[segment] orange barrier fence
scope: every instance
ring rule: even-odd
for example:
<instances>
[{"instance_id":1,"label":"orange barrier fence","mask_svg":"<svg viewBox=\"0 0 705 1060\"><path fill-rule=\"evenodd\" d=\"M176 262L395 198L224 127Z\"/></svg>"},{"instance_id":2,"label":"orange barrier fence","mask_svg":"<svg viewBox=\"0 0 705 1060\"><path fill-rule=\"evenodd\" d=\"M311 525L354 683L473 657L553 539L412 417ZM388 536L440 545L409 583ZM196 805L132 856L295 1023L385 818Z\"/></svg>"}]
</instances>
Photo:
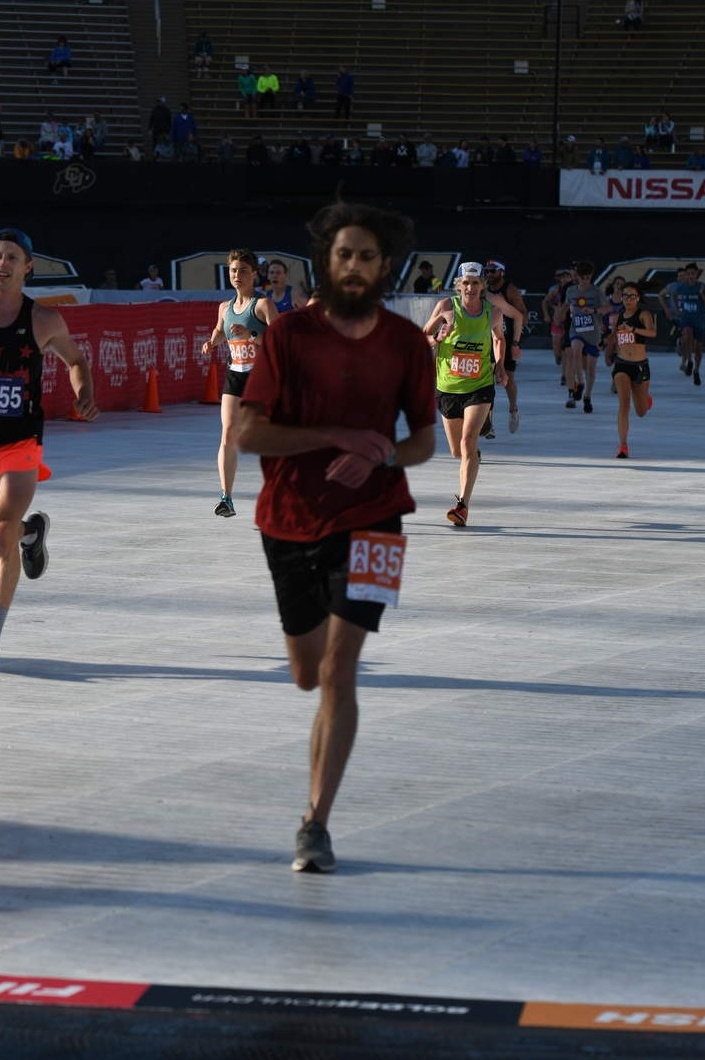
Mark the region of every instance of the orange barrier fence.
<instances>
[{"instance_id":1,"label":"orange barrier fence","mask_svg":"<svg viewBox=\"0 0 705 1060\"><path fill-rule=\"evenodd\" d=\"M160 411L156 406L206 400L214 401L214 382L211 359L201 357L202 344L210 337L217 318L218 306L213 302L166 303L62 307L61 312L77 345L84 351L91 365L94 381L96 405L103 411L131 410ZM43 404L47 418L69 417L73 398L66 368L53 352L47 351L44 358ZM223 379L227 348L224 344L214 356L219 394Z\"/></svg>"}]
</instances>

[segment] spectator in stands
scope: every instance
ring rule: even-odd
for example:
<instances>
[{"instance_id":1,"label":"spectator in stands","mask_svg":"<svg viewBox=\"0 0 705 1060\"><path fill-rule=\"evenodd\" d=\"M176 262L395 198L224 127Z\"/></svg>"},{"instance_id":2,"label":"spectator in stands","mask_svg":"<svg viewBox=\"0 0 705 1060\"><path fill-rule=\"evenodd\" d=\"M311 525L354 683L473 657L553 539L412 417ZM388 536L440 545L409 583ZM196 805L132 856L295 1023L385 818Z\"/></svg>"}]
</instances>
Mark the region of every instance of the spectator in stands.
<instances>
[{"instance_id":1,"label":"spectator in stands","mask_svg":"<svg viewBox=\"0 0 705 1060\"><path fill-rule=\"evenodd\" d=\"M63 134L69 143L75 148L74 139L75 139L73 127L65 120L62 119L59 123L57 141Z\"/></svg>"},{"instance_id":2,"label":"spectator in stands","mask_svg":"<svg viewBox=\"0 0 705 1060\"><path fill-rule=\"evenodd\" d=\"M165 286L163 281L159 274L159 267L155 264L149 264L147 271L147 276L140 281L135 285L135 289L140 289L144 291L163 291Z\"/></svg>"},{"instance_id":3,"label":"spectator in stands","mask_svg":"<svg viewBox=\"0 0 705 1060\"><path fill-rule=\"evenodd\" d=\"M150 113L148 127L151 134L152 142L152 150L154 150L161 136L165 134L171 139L172 114L170 109L167 104L166 97L162 95L158 97Z\"/></svg>"},{"instance_id":4,"label":"spectator in stands","mask_svg":"<svg viewBox=\"0 0 705 1060\"><path fill-rule=\"evenodd\" d=\"M329 133L324 140L320 156L319 164L326 166L339 166L342 161L342 144L336 138L333 133Z\"/></svg>"},{"instance_id":5,"label":"spectator in stands","mask_svg":"<svg viewBox=\"0 0 705 1060\"><path fill-rule=\"evenodd\" d=\"M293 91L293 98L294 106L300 110L306 109L312 107L315 103L316 95L315 84L311 75L305 69L300 71L299 75L295 83Z\"/></svg>"},{"instance_id":6,"label":"spectator in stands","mask_svg":"<svg viewBox=\"0 0 705 1060\"><path fill-rule=\"evenodd\" d=\"M240 96L243 112L245 119L255 119L257 116L257 80L249 67L247 67L240 74L238 78L238 89Z\"/></svg>"},{"instance_id":7,"label":"spectator in stands","mask_svg":"<svg viewBox=\"0 0 705 1060\"><path fill-rule=\"evenodd\" d=\"M469 142L465 139L461 139L456 146L452 149L456 160L456 168L469 168L469 156L470 158Z\"/></svg>"},{"instance_id":8,"label":"spectator in stands","mask_svg":"<svg viewBox=\"0 0 705 1060\"><path fill-rule=\"evenodd\" d=\"M153 160L156 162L174 162L174 148L169 136L167 133L162 133L153 149Z\"/></svg>"},{"instance_id":9,"label":"spectator in stands","mask_svg":"<svg viewBox=\"0 0 705 1060\"><path fill-rule=\"evenodd\" d=\"M342 118L347 121L350 121L352 105L354 99L355 85L354 77L345 65L340 65L335 81L336 102L334 115L336 119Z\"/></svg>"},{"instance_id":10,"label":"spectator in stands","mask_svg":"<svg viewBox=\"0 0 705 1060\"><path fill-rule=\"evenodd\" d=\"M435 166L438 158L438 149L436 145L433 141L431 135L427 133L423 137L421 143L417 146L416 151L417 162L420 168L426 168Z\"/></svg>"},{"instance_id":11,"label":"spectator in stands","mask_svg":"<svg viewBox=\"0 0 705 1060\"><path fill-rule=\"evenodd\" d=\"M376 141L370 154L370 162L372 166L383 167L392 165L392 152L389 144L385 137L380 135Z\"/></svg>"},{"instance_id":12,"label":"spectator in stands","mask_svg":"<svg viewBox=\"0 0 705 1060\"><path fill-rule=\"evenodd\" d=\"M416 163L416 148L414 143L409 139L405 133L401 133L398 140L394 144L392 148L392 164L399 167L412 168Z\"/></svg>"},{"instance_id":13,"label":"spectator in stands","mask_svg":"<svg viewBox=\"0 0 705 1060\"><path fill-rule=\"evenodd\" d=\"M310 165L312 160L311 149L309 144L305 137L300 136L293 141L287 151L286 158L287 163L298 166L306 166Z\"/></svg>"},{"instance_id":14,"label":"spectator in stands","mask_svg":"<svg viewBox=\"0 0 705 1060\"><path fill-rule=\"evenodd\" d=\"M259 167L267 164L271 161L267 148L261 135L257 133L252 139L246 150L246 162L248 166Z\"/></svg>"},{"instance_id":15,"label":"spectator in stands","mask_svg":"<svg viewBox=\"0 0 705 1060\"><path fill-rule=\"evenodd\" d=\"M53 145L52 154L58 159L62 161L70 160L74 154L74 148L66 133L63 130L59 135L57 142Z\"/></svg>"},{"instance_id":16,"label":"spectator in stands","mask_svg":"<svg viewBox=\"0 0 705 1060\"><path fill-rule=\"evenodd\" d=\"M558 161L561 168L575 168L579 163L577 149L577 140L574 135L569 134L560 141L558 155Z\"/></svg>"},{"instance_id":17,"label":"spectator in stands","mask_svg":"<svg viewBox=\"0 0 705 1060\"><path fill-rule=\"evenodd\" d=\"M189 136L197 141L198 137L196 122L190 111L189 104L185 101L181 103L179 112L175 114L172 120L171 133L171 138L174 148L175 160L180 161L186 145L189 141Z\"/></svg>"},{"instance_id":18,"label":"spectator in stands","mask_svg":"<svg viewBox=\"0 0 705 1060\"><path fill-rule=\"evenodd\" d=\"M489 138L485 135L480 137L472 153L472 161L476 164L490 164L494 159L494 153Z\"/></svg>"},{"instance_id":19,"label":"spectator in stands","mask_svg":"<svg viewBox=\"0 0 705 1060\"><path fill-rule=\"evenodd\" d=\"M109 267L104 270L103 277L103 282L99 285L99 289L106 290L116 290L120 289L115 268L113 267Z\"/></svg>"},{"instance_id":20,"label":"spectator in stands","mask_svg":"<svg viewBox=\"0 0 705 1060\"><path fill-rule=\"evenodd\" d=\"M104 149L107 138L107 124L100 112L94 112L93 116L93 133L96 152L100 152Z\"/></svg>"},{"instance_id":21,"label":"spectator in stands","mask_svg":"<svg viewBox=\"0 0 705 1060\"><path fill-rule=\"evenodd\" d=\"M314 135L309 142L311 164L316 165L320 164L320 162L323 146L318 136Z\"/></svg>"},{"instance_id":22,"label":"spectator in stands","mask_svg":"<svg viewBox=\"0 0 705 1060\"><path fill-rule=\"evenodd\" d=\"M421 294L433 293L440 291L442 285L440 280L434 275L432 262L425 260L420 262L418 267L420 275L415 280L413 286L414 293Z\"/></svg>"},{"instance_id":23,"label":"spectator in stands","mask_svg":"<svg viewBox=\"0 0 705 1060\"><path fill-rule=\"evenodd\" d=\"M628 136L623 135L619 140L614 150L614 164L616 168L621 170L634 168L634 153Z\"/></svg>"},{"instance_id":24,"label":"spectator in stands","mask_svg":"<svg viewBox=\"0 0 705 1060\"><path fill-rule=\"evenodd\" d=\"M193 50L193 60L196 71L196 78L210 78L210 68L213 57L213 46L206 32L202 30L195 42Z\"/></svg>"},{"instance_id":25,"label":"spectator in stands","mask_svg":"<svg viewBox=\"0 0 705 1060\"><path fill-rule=\"evenodd\" d=\"M651 152L658 144L658 116L653 114L644 124L644 143L646 150Z\"/></svg>"},{"instance_id":26,"label":"spectator in stands","mask_svg":"<svg viewBox=\"0 0 705 1060\"><path fill-rule=\"evenodd\" d=\"M49 72L55 75L61 70L65 78L67 76L72 63L72 50L65 36L59 36L56 43L51 52L48 62L48 68ZM57 83L56 75L53 83Z\"/></svg>"},{"instance_id":27,"label":"spectator in stands","mask_svg":"<svg viewBox=\"0 0 705 1060\"><path fill-rule=\"evenodd\" d=\"M122 155L123 158L129 161L136 162L141 162L144 156L141 148L137 141L132 140L127 142L123 148Z\"/></svg>"},{"instance_id":28,"label":"spectator in stands","mask_svg":"<svg viewBox=\"0 0 705 1060\"><path fill-rule=\"evenodd\" d=\"M495 154L495 162L501 164L514 164L516 161L516 155L506 136L501 136L499 139L499 145Z\"/></svg>"},{"instance_id":29,"label":"spectator in stands","mask_svg":"<svg viewBox=\"0 0 705 1060\"><path fill-rule=\"evenodd\" d=\"M82 130L78 138L77 147L77 152L84 163L88 163L92 162L95 156L95 143L94 130L92 125L85 125Z\"/></svg>"},{"instance_id":30,"label":"spectator in stands","mask_svg":"<svg viewBox=\"0 0 705 1060\"><path fill-rule=\"evenodd\" d=\"M51 151L55 142L58 140L59 130L59 125L52 111L48 111L45 119L40 126L39 136L37 146L40 153Z\"/></svg>"},{"instance_id":31,"label":"spectator in stands","mask_svg":"<svg viewBox=\"0 0 705 1060\"><path fill-rule=\"evenodd\" d=\"M542 152L537 142L534 138L530 138L522 153L522 160L524 164L533 165L540 165L542 161Z\"/></svg>"},{"instance_id":32,"label":"spectator in stands","mask_svg":"<svg viewBox=\"0 0 705 1060\"><path fill-rule=\"evenodd\" d=\"M634 150L633 169L643 170L651 168L650 158L643 144L636 144Z\"/></svg>"},{"instance_id":33,"label":"spectator in stands","mask_svg":"<svg viewBox=\"0 0 705 1060\"><path fill-rule=\"evenodd\" d=\"M441 168L456 169L458 164L457 158L455 154L454 149L444 144L439 145L437 162L436 164Z\"/></svg>"},{"instance_id":34,"label":"spectator in stands","mask_svg":"<svg viewBox=\"0 0 705 1060\"><path fill-rule=\"evenodd\" d=\"M365 164L365 155L358 138L352 138L347 149L344 151L343 160L343 164L350 166L359 166Z\"/></svg>"},{"instance_id":35,"label":"spectator in stands","mask_svg":"<svg viewBox=\"0 0 705 1060\"><path fill-rule=\"evenodd\" d=\"M223 165L232 164L235 160L235 144L232 134L226 133L221 138L216 147L216 155L217 161Z\"/></svg>"},{"instance_id":36,"label":"spectator in stands","mask_svg":"<svg viewBox=\"0 0 705 1060\"><path fill-rule=\"evenodd\" d=\"M18 138L13 147L13 158L20 161L26 161L31 159L33 154L33 147L30 141L25 138Z\"/></svg>"},{"instance_id":37,"label":"spectator in stands","mask_svg":"<svg viewBox=\"0 0 705 1060\"><path fill-rule=\"evenodd\" d=\"M675 124L670 114L664 111L659 116L657 129L658 137L658 149L666 152L675 153Z\"/></svg>"},{"instance_id":38,"label":"spectator in stands","mask_svg":"<svg viewBox=\"0 0 705 1060\"><path fill-rule=\"evenodd\" d=\"M686 162L686 168L693 171L701 171L705 170L705 156L701 147L695 146L693 149Z\"/></svg>"},{"instance_id":39,"label":"spectator in stands","mask_svg":"<svg viewBox=\"0 0 705 1060\"><path fill-rule=\"evenodd\" d=\"M592 174L599 174L604 173L610 168L611 160L609 153L605 145L604 138L598 137L592 150L588 153L587 160L587 167Z\"/></svg>"},{"instance_id":40,"label":"spectator in stands","mask_svg":"<svg viewBox=\"0 0 705 1060\"><path fill-rule=\"evenodd\" d=\"M626 0L625 6L623 23L625 31L630 35L642 27L643 12L641 0Z\"/></svg>"},{"instance_id":41,"label":"spectator in stands","mask_svg":"<svg viewBox=\"0 0 705 1060\"><path fill-rule=\"evenodd\" d=\"M257 100L260 107L272 111L275 109L277 96L280 89L279 79L269 66L265 65L262 73L257 80Z\"/></svg>"},{"instance_id":42,"label":"spectator in stands","mask_svg":"<svg viewBox=\"0 0 705 1060\"><path fill-rule=\"evenodd\" d=\"M267 147L269 161L275 164L282 164L287 161L288 149L281 141L276 141Z\"/></svg>"},{"instance_id":43,"label":"spectator in stands","mask_svg":"<svg viewBox=\"0 0 705 1060\"><path fill-rule=\"evenodd\" d=\"M178 161L181 163L200 163L202 159L202 154L200 144L193 133L189 133L186 141L182 146Z\"/></svg>"}]
</instances>

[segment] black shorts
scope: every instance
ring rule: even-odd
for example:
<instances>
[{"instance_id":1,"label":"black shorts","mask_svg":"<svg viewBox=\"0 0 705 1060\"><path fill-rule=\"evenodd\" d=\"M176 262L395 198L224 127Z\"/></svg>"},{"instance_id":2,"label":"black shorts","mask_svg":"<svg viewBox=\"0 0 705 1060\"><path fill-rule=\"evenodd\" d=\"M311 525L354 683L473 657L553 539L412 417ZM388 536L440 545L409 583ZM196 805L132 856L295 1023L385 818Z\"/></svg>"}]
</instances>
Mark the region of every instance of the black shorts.
<instances>
[{"instance_id":1,"label":"black shorts","mask_svg":"<svg viewBox=\"0 0 705 1060\"><path fill-rule=\"evenodd\" d=\"M442 416L447 419L464 419L464 409L473 405L488 404L493 407L495 396L495 387L491 385L469 393L453 394L437 391L437 406Z\"/></svg>"},{"instance_id":2,"label":"black shorts","mask_svg":"<svg viewBox=\"0 0 705 1060\"><path fill-rule=\"evenodd\" d=\"M648 359L640 361L629 361L621 359L617 356L612 372L613 379L618 374L624 374L628 375L632 383L638 384L646 382L650 380L650 369Z\"/></svg>"},{"instance_id":3,"label":"black shorts","mask_svg":"<svg viewBox=\"0 0 705 1060\"><path fill-rule=\"evenodd\" d=\"M262 533L263 546L274 585L277 603L284 632L290 636L301 636L315 629L332 613L368 631L377 632L385 605L370 601L349 600L346 595L350 530L329 535L316 542L300 542L277 539ZM372 526L358 528L393 533L401 533L401 516L395 516Z\"/></svg>"},{"instance_id":4,"label":"black shorts","mask_svg":"<svg viewBox=\"0 0 705 1060\"><path fill-rule=\"evenodd\" d=\"M226 368L223 390L223 394L232 396L241 397L244 393L247 382L250 372L237 372L230 369Z\"/></svg>"}]
</instances>

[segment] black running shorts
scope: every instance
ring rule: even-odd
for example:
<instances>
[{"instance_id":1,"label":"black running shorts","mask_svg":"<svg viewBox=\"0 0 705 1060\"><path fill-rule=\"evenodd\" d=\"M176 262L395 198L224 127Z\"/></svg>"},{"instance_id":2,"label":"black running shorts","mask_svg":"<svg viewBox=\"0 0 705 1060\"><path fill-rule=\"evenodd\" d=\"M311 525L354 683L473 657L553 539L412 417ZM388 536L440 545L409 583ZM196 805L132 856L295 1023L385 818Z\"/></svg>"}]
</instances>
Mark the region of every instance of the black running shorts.
<instances>
[{"instance_id":1,"label":"black running shorts","mask_svg":"<svg viewBox=\"0 0 705 1060\"><path fill-rule=\"evenodd\" d=\"M290 636L301 636L313 630L332 614L369 631L377 632L385 605L370 601L354 601L346 597L349 542L352 530L329 535L316 542L296 542L277 539L262 533L263 546L273 581L279 612L284 632ZM401 516L396 516L372 526L358 528L393 533L401 533Z\"/></svg>"}]
</instances>

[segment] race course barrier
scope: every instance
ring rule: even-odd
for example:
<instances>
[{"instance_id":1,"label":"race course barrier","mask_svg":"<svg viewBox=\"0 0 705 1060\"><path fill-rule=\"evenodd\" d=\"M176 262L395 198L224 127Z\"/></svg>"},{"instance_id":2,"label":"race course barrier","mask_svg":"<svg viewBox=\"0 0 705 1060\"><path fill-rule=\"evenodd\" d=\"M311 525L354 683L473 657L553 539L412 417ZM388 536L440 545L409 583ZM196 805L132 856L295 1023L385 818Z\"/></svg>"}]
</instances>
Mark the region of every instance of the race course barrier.
<instances>
[{"instance_id":1,"label":"race course barrier","mask_svg":"<svg viewBox=\"0 0 705 1060\"><path fill-rule=\"evenodd\" d=\"M212 302L148 303L150 304L62 306L61 313L75 342L87 357L92 369L96 403L101 411L137 410L144 405L147 385L152 371L157 373L160 405L202 401L210 378L211 390L213 380L211 364L216 363L219 388L223 380L228 347L223 343L210 360L201 356L202 344L210 338L217 316L217 305ZM44 359L43 386L43 406L47 419L68 417L72 408L73 394L66 368L53 351L47 350Z\"/></svg>"}]
</instances>

